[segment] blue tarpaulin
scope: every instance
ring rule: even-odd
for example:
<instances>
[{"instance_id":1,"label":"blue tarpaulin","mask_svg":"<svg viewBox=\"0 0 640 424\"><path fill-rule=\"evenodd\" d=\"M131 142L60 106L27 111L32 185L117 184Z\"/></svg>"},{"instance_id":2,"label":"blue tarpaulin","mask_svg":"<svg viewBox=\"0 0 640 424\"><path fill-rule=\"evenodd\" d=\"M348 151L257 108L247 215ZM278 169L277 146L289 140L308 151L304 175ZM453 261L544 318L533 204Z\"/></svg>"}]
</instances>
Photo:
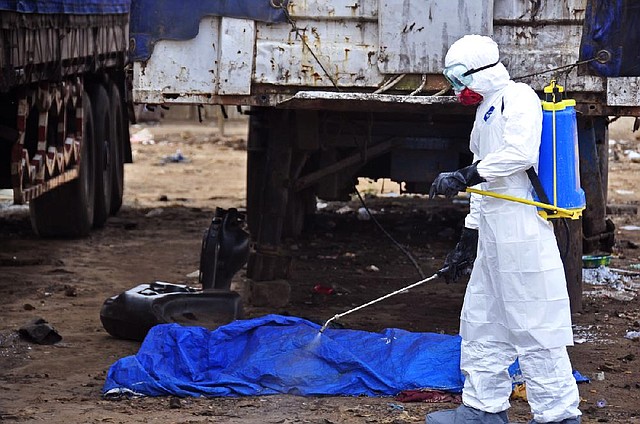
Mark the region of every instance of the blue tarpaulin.
<instances>
[{"instance_id":1,"label":"blue tarpaulin","mask_svg":"<svg viewBox=\"0 0 640 424\"><path fill-rule=\"evenodd\" d=\"M433 333L416 333L398 329L387 329L379 333L342 329L328 329L320 335L319 325L300 318L270 315L259 318L235 321L212 331L199 327L184 327L177 324L165 324L152 327L136 355L120 359L109 370L102 392L109 395L136 394L151 396L252 396L278 394L353 396L394 396L404 390L429 388L455 392L462 391L463 377L459 368L460 348L460 337ZM509 369L515 383L520 372L516 363Z\"/></svg>"},{"instance_id":2,"label":"blue tarpaulin","mask_svg":"<svg viewBox=\"0 0 640 424\"><path fill-rule=\"evenodd\" d=\"M280 1L262 0L184 0L180 1L170 0L136 0L132 2L130 29L130 34L133 41L131 54L134 61L147 61L152 54L155 43L159 40L185 40L194 38L198 33L200 20L205 16L219 16L273 23L287 23L285 12L287 5L287 0Z\"/></svg>"},{"instance_id":3,"label":"blue tarpaulin","mask_svg":"<svg viewBox=\"0 0 640 424\"><path fill-rule=\"evenodd\" d=\"M460 341L459 336L425 333L414 333L398 329L387 329L379 333L342 329L328 329L319 335L319 325L300 318L269 315L260 318L236 321L212 331L197 327L185 327L175 324L164 324L153 327L143 342L137 354L119 360L110 369L103 389L104 393L131 392L149 396L243 396L272 394L370 396L395 395L406 389L432 388L460 392L463 380L459 369Z\"/></svg>"},{"instance_id":4,"label":"blue tarpaulin","mask_svg":"<svg viewBox=\"0 0 640 424\"><path fill-rule=\"evenodd\" d=\"M120 14L129 13L131 0L0 0L0 10L5 10L23 13L56 14Z\"/></svg>"},{"instance_id":5,"label":"blue tarpaulin","mask_svg":"<svg viewBox=\"0 0 640 424\"><path fill-rule=\"evenodd\" d=\"M627 76L640 76L640 10L640 3L636 0L587 0L580 50L580 60L589 60L594 58L599 60L588 62L589 73L608 77Z\"/></svg>"}]
</instances>

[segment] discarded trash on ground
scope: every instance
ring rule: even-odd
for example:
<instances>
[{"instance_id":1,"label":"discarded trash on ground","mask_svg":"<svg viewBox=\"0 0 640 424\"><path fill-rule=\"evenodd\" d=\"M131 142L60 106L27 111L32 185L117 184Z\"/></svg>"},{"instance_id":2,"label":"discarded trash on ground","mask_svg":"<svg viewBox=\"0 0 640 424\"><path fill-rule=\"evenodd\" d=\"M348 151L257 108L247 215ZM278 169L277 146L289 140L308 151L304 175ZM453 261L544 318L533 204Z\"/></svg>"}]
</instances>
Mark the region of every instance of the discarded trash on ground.
<instances>
[{"instance_id":1,"label":"discarded trash on ground","mask_svg":"<svg viewBox=\"0 0 640 424\"><path fill-rule=\"evenodd\" d=\"M586 255L582 257L583 268L597 268L601 266L607 266L610 264L611 256L609 255L596 255L594 256L590 255Z\"/></svg>"},{"instance_id":2,"label":"discarded trash on ground","mask_svg":"<svg viewBox=\"0 0 640 424\"><path fill-rule=\"evenodd\" d=\"M152 133L146 128L145 128L131 135L130 140L131 144L141 144L145 145L152 144L156 144Z\"/></svg>"},{"instance_id":3,"label":"discarded trash on ground","mask_svg":"<svg viewBox=\"0 0 640 424\"><path fill-rule=\"evenodd\" d=\"M104 302L100 312L100 316L103 326L111 336L121 338L142 341L151 328L156 325L166 323L180 323L184 325L196 325L212 329L243 317L243 309L240 295L235 292L223 290L212 290L204 291L183 285L160 282L155 282L150 284L142 284L117 295L109 298Z\"/></svg>"},{"instance_id":4,"label":"discarded trash on ground","mask_svg":"<svg viewBox=\"0 0 640 424\"><path fill-rule=\"evenodd\" d=\"M161 161L162 166L163 165L169 163L186 163L190 162L190 160L184 156L180 149L177 149L174 155L164 156Z\"/></svg>"},{"instance_id":5,"label":"discarded trash on ground","mask_svg":"<svg viewBox=\"0 0 640 424\"><path fill-rule=\"evenodd\" d=\"M331 286L327 286L320 284L318 284L313 287L313 292L317 294L326 295L332 295L336 294L336 291Z\"/></svg>"},{"instance_id":6,"label":"discarded trash on ground","mask_svg":"<svg viewBox=\"0 0 640 424\"><path fill-rule=\"evenodd\" d=\"M437 403L453 403L460 404L462 401L461 395L456 393L452 393L438 390L425 389L421 390L404 390L396 396L396 400L402 402L414 402Z\"/></svg>"},{"instance_id":7,"label":"discarded trash on ground","mask_svg":"<svg viewBox=\"0 0 640 424\"><path fill-rule=\"evenodd\" d=\"M579 326L581 325L573 325L574 340L574 344L591 343L596 342L600 342L603 340L598 339L598 328L593 325Z\"/></svg>"},{"instance_id":8,"label":"discarded trash on ground","mask_svg":"<svg viewBox=\"0 0 640 424\"><path fill-rule=\"evenodd\" d=\"M20 336L27 340L38 344L47 345L55 344L61 341L62 337L47 321L42 318L35 318L23 326L18 331Z\"/></svg>"},{"instance_id":9,"label":"discarded trash on ground","mask_svg":"<svg viewBox=\"0 0 640 424\"><path fill-rule=\"evenodd\" d=\"M583 268L582 273L582 278L584 283L604 287L591 290L585 290L583 295L594 297L607 297L623 301L631 301L637 297L637 293L640 288L640 284L634 282L631 275L622 275L605 266L602 265L596 268Z\"/></svg>"},{"instance_id":10,"label":"discarded trash on ground","mask_svg":"<svg viewBox=\"0 0 640 424\"><path fill-rule=\"evenodd\" d=\"M625 336L625 338L632 340L640 340L640 331L628 331Z\"/></svg>"}]
</instances>

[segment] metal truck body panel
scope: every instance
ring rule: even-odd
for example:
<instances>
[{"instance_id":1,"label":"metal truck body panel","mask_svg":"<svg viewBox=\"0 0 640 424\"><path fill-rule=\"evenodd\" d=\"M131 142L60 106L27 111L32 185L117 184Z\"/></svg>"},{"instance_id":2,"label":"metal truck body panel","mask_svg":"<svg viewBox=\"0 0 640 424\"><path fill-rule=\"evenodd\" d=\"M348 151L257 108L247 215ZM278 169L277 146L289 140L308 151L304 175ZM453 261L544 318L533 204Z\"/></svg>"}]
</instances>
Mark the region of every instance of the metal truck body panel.
<instances>
[{"instance_id":1,"label":"metal truck body panel","mask_svg":"<svg viewBox=\"0 0 640 424\"><path fill-rule=\"evenodd\" d=\"M553 77L578 104L582 173L593 177L584 184L590 206L584 214L584 244L604 251L611 247L613 230L605 221L607 115L640 115L638 48L640 9L632 0L470 0L466 1L424 0L170 0L18 2L0 0L2 39L0 45L0 88L4 93L0 118L1 137L10 142L0 144L0 186L12 185L16 202L29 201L35 229L42 235L85 235L88 228L104 224L105 216L116 211L122 200L122 159L131 156L127 128L115 129L107 123L123 120L126 98L134 103L251 105L248 147L247 207L249 224L256 247L249 262L248 276L259 281L284 277L288 263L278 252L282 237L299 235L317 197L329 200L347 199L356 177L389 178L402 183L405 192L425 193L437 173L466 165L471 159L467 146L474 110L460 106L442 75L445 53L455 40L468 33L490 34L501 47L501 60L513 77L541 91ZM569 256L579 266L580 251ZM133 66L125 72L125 60ZM81 220L83 231L75 231Z\"/></svg>"},{"instance_id":2,"label":"metal truck body panel","mask_svg":"<svg viewBox=\"0 0 640 424\"><path fill-rule=\"evenodd\" d=\"M178 93L189 103L209 103L205 100L212 95L250 95L253 57L254 53L255 25L254 21L231 18L206 17L200 22L198 34L195 38L186 41L168 40L157 41L154 48L155 54L146 62L134 62L134 84L137 88L135 101L150 103L163 103L164 99L155 87L163 86L163 92ZM144 93L142 101L140 93Z\"/></svg>"},{"instance_id":3,"label":"metal truck body panel","mask_svg":"<svg viewBox=\"0 0 640 424\"><path fill-rule=\"evenodd\" d=\"M443 67L444 59L448 47L456 40L466 34L492 35L494 0L481 0L466 2L455 2L448 0L432 0L428 1L414 0L401 3L391 1L383 1L379 2L378 37L379 50L378 63L381 72L386 74L395 73L440 73Z\"/></svg>"},{"instance_id":4,"label":"metal truck body panel","mask_svg":"<svg viewBox=\"0 0 640 424\"><path fill-rule=\"evenodd\" d=\"M422 94L438 91L442 87L441 73L447 48L454 41L466 33L478 33L492 36L501 47L501 59L513 76L541 91L553 75L580 101L580 95L585 93L585 101L593 102L593 94L600 96L598 111L611 99L611 106L622 105L606 94L609 87L605 78L585 72L586 67L596 63L593 57L581 60L592 60L578 69L574 64L578 61L589 0L567 0L538 2L498 0L479 0L471 2L450 2L439 0L414 0L401 2L370 0L339 1L317 0L293 1L287 3L285 21L266 21L251 20L255 25L255 45L253 50L242 41L242 52L253 51L253 57L242 55L242 65L252 68L250 83L246 79L246 73L225 72L226 61L209 62L174 60L185 54L177 50L203 45L198 42L185 42L151 52L151 59L136 61L137 79L144 69L144 84L134 84L134 99L139 102L160 103L188 103L197 98L204 103L263 105L279 105L283 95L293 95L300 90L347 91L374 93L399 74L405 77L394 88L410 93L421 86L421 76L427 75L427 83L422 85ZM220 51L227 51L219 30L225 21L242 27L250 24L241 20L227 21L221 17L207 18L207 33L199 32L196 38L203 37L211 43L210 52L199 49L197 53L221 59ZM167 77L181 75L187 71L196 81L191 87L166 84ZM196 82L210 79L212 74L216 79L205 88ZM155 41L156 48L170 41ZM219 91L222 85L229 85L229 90ZM180 69L176 70L174 61L181 62ZM628 101L623 106L640 106Z\"/></svg>"},{"instance_id":5,"label":"metal truck body panel","mask_svg":"<svg viewBox=\"0 0 640 424\"><path fill-rule=\"evenodd\" d=\"M640 78L636 77L619 77L615 78L607 78L607 104L615 106L636 106L640 104Z\"/></svg>"}]
</instances>

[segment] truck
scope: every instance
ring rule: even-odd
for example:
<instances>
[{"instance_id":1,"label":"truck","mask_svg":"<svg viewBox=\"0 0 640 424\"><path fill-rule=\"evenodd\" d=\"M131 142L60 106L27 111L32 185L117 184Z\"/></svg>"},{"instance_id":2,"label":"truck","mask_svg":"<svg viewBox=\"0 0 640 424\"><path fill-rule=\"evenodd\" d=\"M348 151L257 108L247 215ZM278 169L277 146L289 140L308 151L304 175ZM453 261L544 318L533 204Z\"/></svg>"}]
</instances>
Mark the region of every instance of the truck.
<instances>
[{"instance_id":1,"label":"truck","mask_svg":"<svg viewBox=\"0 0 640 424\"><path fill-rule=\"evenodd\" d=\"M124 163L132 159L129 144L126 69L128 58L130 3L124 0L91 1L21 2L0 0L1 47L0 56L0 188L13 188L14 204L28 203L33 230L42 237L78 237L88 235L92 228L102 227L110 215L117 213L122 203Z\"/></svg>"},{"instance_id":2,"label":"truck","mask_svg":"<svg viewBox=\"0 0 640 424\"><path fill-rule=\"evenodd\" d=\"M247 182L247 220L253 244L246 275L256 283L287 279L291 263L282 239L300 235L315 209L316 199L348 200L357 177L388 178L401 184L404 193L426 193L437 173L469 165L468 138L474 119L473 109L459 105L442 74L445 52L456 39L471 33L491 36L501 47L501 60L514 79L530 84L540 95L553 77L575 101L578 114L579 170L588 205L581 219L554 223L563 252L572 309L579 310L581 303L581 254L612 251L614 227L606 215L609 117L640 115L638 31L639 7L629 0L471 0L456 2L441 0L320 0L168 1L146 0L90 2L106 15L87 14L86 25L76 23L78 2L58 2L74 6L54 14L59 21L46 31L38 26L52 23L44 10L16 10L14 2L3 2L2 76L4 119L3 166L3 183L12 185L16 202L29 201L34 228L41 235L80 235L103 224L109 213L116 213L122 198L121 163L131 159L125 124L131 104L170 105L185 104L235 106L249 115ZM49 174L48 149L64 153L69 143L75 155L59 174ZM28 21L30 12L45 12L39 24ZM66 112L51 112L53 106L68 98ZM42 56L44 51L59 51L56 58ZM60 122L71 129L60 136ZM64 118L75 110L75 121Z\"/></svg>"}]
</instances>

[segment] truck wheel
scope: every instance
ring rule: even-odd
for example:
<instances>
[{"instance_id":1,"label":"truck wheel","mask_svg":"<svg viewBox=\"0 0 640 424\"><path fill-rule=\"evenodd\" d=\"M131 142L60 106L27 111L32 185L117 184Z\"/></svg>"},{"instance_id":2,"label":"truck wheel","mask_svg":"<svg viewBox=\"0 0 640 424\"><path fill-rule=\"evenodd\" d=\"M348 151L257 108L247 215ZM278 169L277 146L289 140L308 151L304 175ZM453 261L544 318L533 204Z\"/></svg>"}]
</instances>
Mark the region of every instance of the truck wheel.
<instances>
[{"instance_id":1,"label":"truck wheel","mask_svg":"<svg viewBox=\"0 0 640 424\"><path fill-rule=\"evenodd\" d=\"M112 165L112 186L110 208L110 212L113 216L119 211L123 201L124 185L124 153L126 133L123 110L120 93L118 87L114 82L109 82L109 97L111 106L112 122L113 126L112 131L114 143L113 156L111 163Z\"/></svg>"},{"instance_id":2,"label":"truck wheel","mask_svg":"<svg viewBox=\"0 0 640 424\"><path fill-rule=\"evenodd\" d=\"M82 138L80 146L80 161L78 178L44 194L29 202L30 216L33 229L40 237L83 237L89 234L93 225L95 196L94 144L94 126L91 102L87 94L83 93L82 97L83 119ZM67 113L71 116L75 116L75 111L69 102ZM71 125L75 124L75 120L71 120Z\"/></svg>"},{"instance_id":3,"label":"truck wheel","mask_svg":"<svg viewBox=\"0 0 640 424\"><path fill-rule=\"evenodd\" d=\"M103 227L111 211L111 205L113 174L113 167L112 162L114 158L115 138L112 131L113 129L112 116L110 108L110 102L105 88L99 84L95 84L89 91L90 97L92 101L94 121L94 137L96 145L95 154L95 198L94 219L93 223L94 227L99 228Z\"/></svg>"}]
</instances>

